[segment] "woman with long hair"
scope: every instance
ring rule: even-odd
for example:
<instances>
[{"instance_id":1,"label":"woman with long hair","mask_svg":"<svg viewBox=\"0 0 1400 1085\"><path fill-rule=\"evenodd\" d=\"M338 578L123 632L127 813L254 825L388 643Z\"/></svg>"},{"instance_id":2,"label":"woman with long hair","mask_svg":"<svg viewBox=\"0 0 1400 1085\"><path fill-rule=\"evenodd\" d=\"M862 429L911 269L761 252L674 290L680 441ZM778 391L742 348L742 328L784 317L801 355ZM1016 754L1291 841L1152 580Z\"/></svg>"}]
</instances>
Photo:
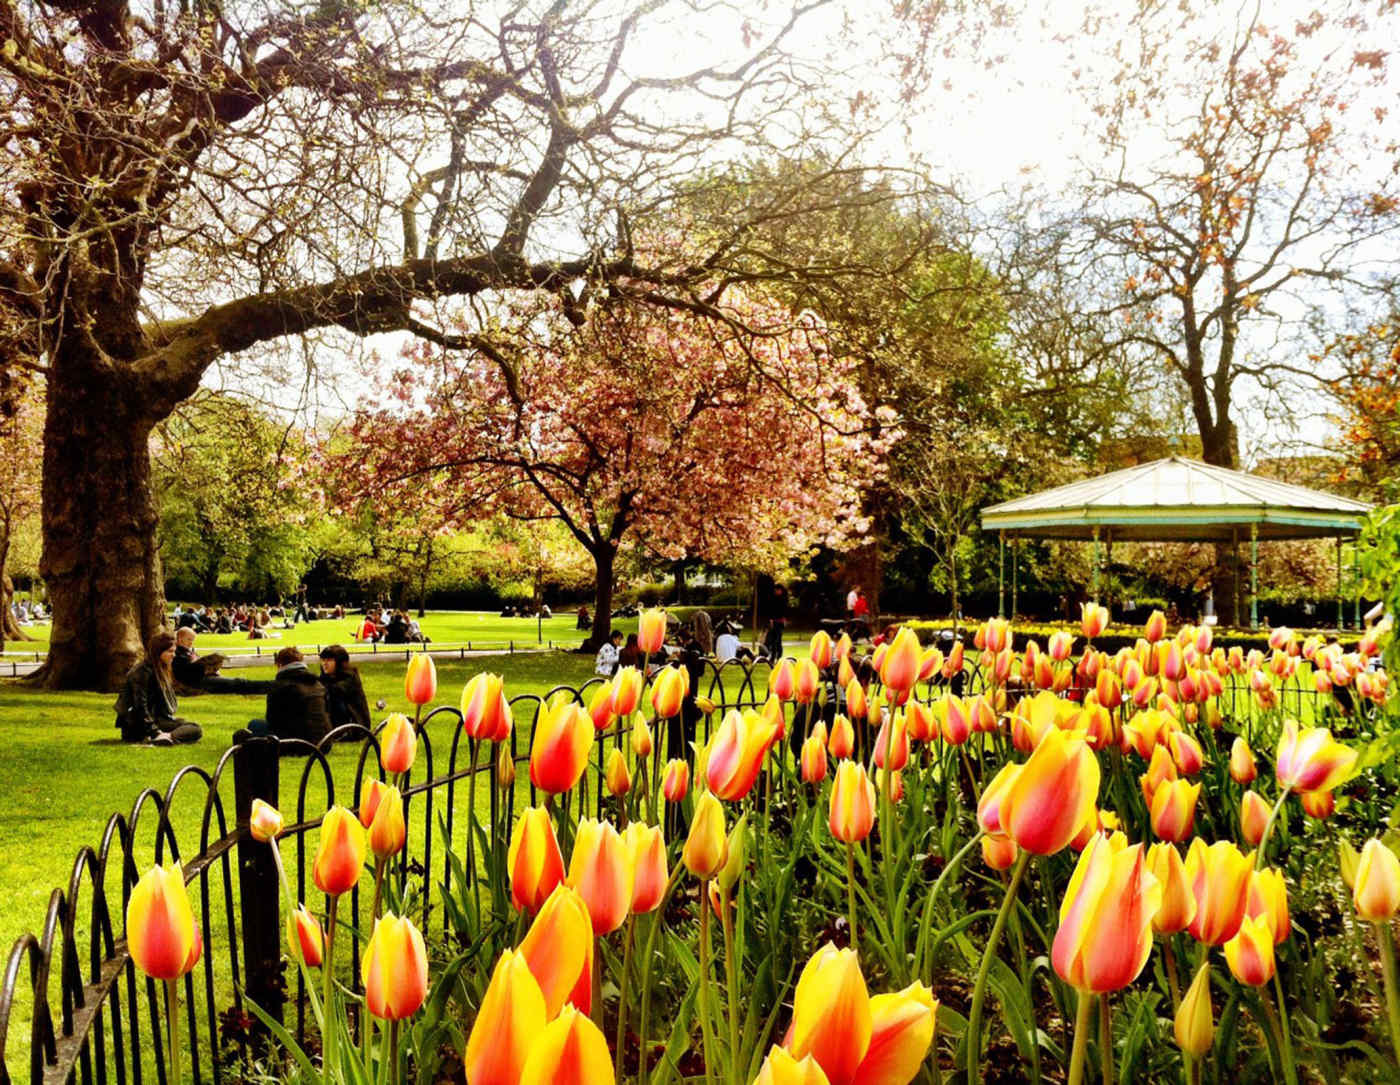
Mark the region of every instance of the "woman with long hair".
<instances>
[{"instance_id":1,"label":"woman with long hair","mask_svg":"<svg viewBox=\"0 0 1400 1085\"><path fill-rule=\"evenodd\" d=\"M116 725L120 730L123 741L167 745L194 743L202 737L202 729L197 723L178 717L178 700L174 687L172 668L176 644L175 636L166 629L151 636L147 646L146 658L134 666L127 675L116 705Z\"/></svg>"},{"instance_id":2,"label":"woman with long hair","mask_svg":"<svg viewBox=\"0 0 1400 1085\"><path fill-rule=\"evenodd\" d=\"M346 649L339 645L329 645L320 650L321 670L320 681L326 687L327 707L332 729L347 724L359 724L367 729L371 728L370 711L359 672L354 666Z\"/></svg>"}]
</instances>

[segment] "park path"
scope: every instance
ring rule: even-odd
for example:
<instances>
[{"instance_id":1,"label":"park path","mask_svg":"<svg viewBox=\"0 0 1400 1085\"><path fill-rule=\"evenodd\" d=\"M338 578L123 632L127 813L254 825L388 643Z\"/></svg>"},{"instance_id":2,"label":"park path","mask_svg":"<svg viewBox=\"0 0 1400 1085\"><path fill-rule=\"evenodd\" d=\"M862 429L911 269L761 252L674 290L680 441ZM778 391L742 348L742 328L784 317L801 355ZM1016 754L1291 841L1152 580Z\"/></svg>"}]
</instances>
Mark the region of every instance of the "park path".
<instances>
[{"instance_id":1,"label":"park path","mask_svg":"<svg viewBox=\"0 0 1400 1085\"><path fill-rule=\"evenodd\" d=\"M566 649L563 645L508 642L478 646L458 645L433 646L426 651L436 660L463 660L503 654L540 653ZM270 642L266 645L254 645L252 651L227 654L222 670L261 666L271 667L273 657L285 643ZM392 645L388 646L374 645L367 650L351 651L351 659L356 662L382 662L407 661L411 655L423 651L413 646ZM36 671L42 663L42 653L25 653L23 657L0 659L0 678L24 677ZM309 660L319 653L320 645L298 644Z\"/></svg>"}]
</instances>

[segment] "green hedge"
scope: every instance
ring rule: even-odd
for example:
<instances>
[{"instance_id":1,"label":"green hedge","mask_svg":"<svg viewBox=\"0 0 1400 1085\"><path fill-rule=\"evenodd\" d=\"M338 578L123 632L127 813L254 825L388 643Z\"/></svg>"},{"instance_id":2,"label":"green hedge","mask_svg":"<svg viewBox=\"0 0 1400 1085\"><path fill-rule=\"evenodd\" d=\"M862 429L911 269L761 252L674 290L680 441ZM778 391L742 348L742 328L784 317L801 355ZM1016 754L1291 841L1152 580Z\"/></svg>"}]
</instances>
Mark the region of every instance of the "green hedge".
<instances>
[{"instance_id":1,"label":"green hedge","mask_svg":"<svg viewBox=\"0 0 1400 1085\"><path fill-rule=\"evenodd\" d=\"M1076 622L1068 624L1021 623L1013 627L1013 649L1020 651L1028 639L1036 639L1043 650L1050 636L1056 632L1069 631L1075 635L1075 652L1083 648L1083 638ZM1216 628L1212 645L1228 649L1237 645L1246 652L1256 648L1268 653L1268 631ZM1123 646L1132 647L1142 635L1142 625L1120 624L1112 626L1094 641L1097 647L1111 654ZM954 623L946 620L910 620L903 624L915 630L923 643L935 643L940 632L954 628ZM1353 630L1337 636L1334 630L1294 630L1300 638L1319 632L1329 640L1336 636L1345 650L1354 650L1362 634ZM970 643L978 626L974 623L962 623Z\"/></svg>"}]
</instances>

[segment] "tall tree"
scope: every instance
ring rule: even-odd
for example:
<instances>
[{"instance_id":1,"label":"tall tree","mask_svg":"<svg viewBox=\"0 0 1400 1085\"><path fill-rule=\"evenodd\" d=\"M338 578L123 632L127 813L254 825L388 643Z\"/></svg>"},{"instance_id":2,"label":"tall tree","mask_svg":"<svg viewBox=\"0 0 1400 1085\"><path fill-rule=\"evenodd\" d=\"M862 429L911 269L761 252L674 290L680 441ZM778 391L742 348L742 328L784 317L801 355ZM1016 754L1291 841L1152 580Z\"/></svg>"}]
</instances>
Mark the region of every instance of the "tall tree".
<instances>
[{"instance_id":1,"label":"tall tree","mask_svg":"<svg viewBox=\"0 0 1400 1085\"><path fill-rule=\"evenodd\" d=\"M518 519L557 519L589 554L596 570L594 641L608 635L617 555L630 537L645 536L649 549L664 555L692 554L716 561L765 569L820 542L835 542L862 530L858 487L878 472L878 446L864 435L864 406L845 368L823 351L820 330L809 318L794 324L783 310L731 294L731 323L712 322L683 310L657 310L631 303L599 302L582 328L572 329L558 312L515 323L548 330L543 336L508 353L470 351L453 357L421 350L396 385L417 408L368 412L355 425L352 456L360 465L343 476L366 478L374 488L411 488L419 477L445 477L458 495L458 514L465 522L498 511Z\"/></svg>"},{"instance_id":2,"label":"tall tree","mask_svg":"<svg viewBox=\"0 0 1400 1085\"><path fill-rule=\"evenodd\" d=\"M1342 470L1343 478L1360 483L1371 497L1388 503L1400 499L1400 314L1393 315L1389 321L1378 322L1362 330L1339 337L1330 349L1344 360L1345 374L1333 387L1341 412L1340 446L1345 458Z\"/></svg>"},{"instance_id":3,"label":"tall tree","mask_svg":"<svg viewBox=\"0 0 1400 1085\"><path fill-rule=\"evenodd\" d=\"M185 5L130 0L0 1L0 173L12 198L0 203L0 336L7 365L46 373L42 567L55 612L51 649L41 680L56 688L116 683L164 616L148 438L218 360L302 334L365 336L391 330L442 339L430 306L443 297L481 298L483 319L465 333L491 351L491 301L501 290L539 291L577 318L589 297L619 288L651 303L713 311L723 290L733 236L718 237L698 261L665 251L640 260L631 242L631 219L704 162L764 146L779 155L826 144L848 145L862 114L811 102L831 81L787 47L795 28L826 0L763 9L680 0L595 0L462 6L449 0L293 4L289 1ZM656 47L668 27L703 24L708 42L689 66Z\"/></svg>"},{"instance_id":4,"label":"tall tree","mask_svg":"<svg viewBox=\"0 0 1400 1085\"><path fill-rule=\"evenodd\" d=\"M29 639L12 612L13 586L9 570L9 562L15 533L23 521L38 512L40 479L39 442L43 413L41 388L33 381L24 381L13 386L7 399L0 390L0 640L25 640Z\"/></svg>"}]
</instances>

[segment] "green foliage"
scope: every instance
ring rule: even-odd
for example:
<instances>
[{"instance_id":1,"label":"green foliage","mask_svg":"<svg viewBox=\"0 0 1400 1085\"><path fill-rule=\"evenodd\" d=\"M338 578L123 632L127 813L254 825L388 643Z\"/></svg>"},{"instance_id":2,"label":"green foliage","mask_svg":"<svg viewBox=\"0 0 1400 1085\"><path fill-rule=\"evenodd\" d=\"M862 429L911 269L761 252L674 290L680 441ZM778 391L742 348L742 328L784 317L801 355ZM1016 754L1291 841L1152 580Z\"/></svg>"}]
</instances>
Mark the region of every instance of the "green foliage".
<instances>
[{"instance_id":1,"label":"green foliage","mask_svg":"<svg viewBox=\"0 0 1400 1085\"><path fill-rule=\"evenodd\" d=\"M1400 612L1400 505L1390 505L1373 510L1362 537L1360 564L1364 591L1368 597L1378 597L1383 603L1387 614L1393 616ZM1392 634L1385 651L1385 665L1391 674L1400 673L1400 638Z\"/></svg>"}]
</instances>

